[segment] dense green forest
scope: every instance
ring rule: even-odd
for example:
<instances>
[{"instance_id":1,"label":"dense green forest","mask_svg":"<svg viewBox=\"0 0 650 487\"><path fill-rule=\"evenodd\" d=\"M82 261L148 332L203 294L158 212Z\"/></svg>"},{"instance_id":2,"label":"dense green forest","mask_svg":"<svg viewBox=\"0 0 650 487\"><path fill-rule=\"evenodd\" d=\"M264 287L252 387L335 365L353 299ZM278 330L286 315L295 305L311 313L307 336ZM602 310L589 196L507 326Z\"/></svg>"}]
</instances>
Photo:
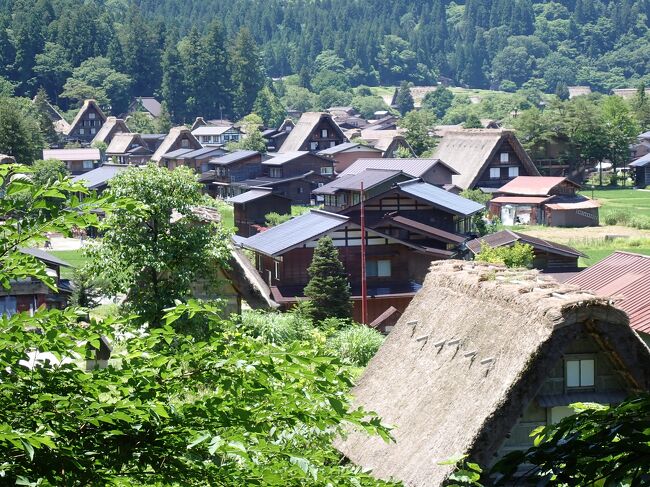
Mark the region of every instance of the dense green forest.
<instances>
[{"instance_id":1,"label":"dense green forest","mask_svg":"<svg viewBox=\"0 0 650 487\"><path fill-rule=\"evenodd\" d=\"M434 0L381 2L374 0L234 0L227 2L215 0L0 0L0 77L0 89L32 97L42 85L52 100L67 110L85 97L96 97L115 114L124 110L131 96L157 96L163 99L174 120L185 120L197 114L239 116L249 113L266 78L298 74L301 86L320 94L323 86L340 89L361 85L396 85L404 80L423 85L446 79L453 84L510 91L530 87L552 94L571 84L585 84L602 93L616 87L627 87L649 82L650 38L648 27L650 0L564 0L556 2L524 0Z\"/></svg>"}]
</instances>

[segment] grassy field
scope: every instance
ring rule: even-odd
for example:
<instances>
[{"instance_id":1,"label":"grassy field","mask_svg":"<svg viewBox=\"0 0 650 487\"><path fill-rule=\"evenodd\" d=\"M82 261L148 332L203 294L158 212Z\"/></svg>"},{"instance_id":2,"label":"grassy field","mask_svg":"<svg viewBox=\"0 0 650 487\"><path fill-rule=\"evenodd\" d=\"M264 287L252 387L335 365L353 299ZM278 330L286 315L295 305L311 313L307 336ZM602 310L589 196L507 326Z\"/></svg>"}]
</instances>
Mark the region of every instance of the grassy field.
<instances>
[{"instance_id":1,"label":"grassy field","mask_svg":"<svg viewBox=\"0 0 650 487\"><path fill-rule=\"evenodd\" d=\"M610 212L618 210L628 210L634 216L640 215L650 218L650 191L644 191L629 189L598 189L593 191L593 197L602 204L601 213L601 222L605 219ZM592 191L588 190L584 190L582 194L588 197L592 197Z\"/></svg>"},{"instance_id":2,"label":"grassy field","mask_svg":"<svg viewBox=\"0 0 650 487\"><path fill-rule=\"evenodd\" d=\"M82 250L77 250L55 251L48 251L52 254L68 263L73 267L69 268L63 267L61 270L62 278L67 279L71 279L75 269L83 266L87 262L87 258L83 255Z\"/></svg>"}]
</instances>

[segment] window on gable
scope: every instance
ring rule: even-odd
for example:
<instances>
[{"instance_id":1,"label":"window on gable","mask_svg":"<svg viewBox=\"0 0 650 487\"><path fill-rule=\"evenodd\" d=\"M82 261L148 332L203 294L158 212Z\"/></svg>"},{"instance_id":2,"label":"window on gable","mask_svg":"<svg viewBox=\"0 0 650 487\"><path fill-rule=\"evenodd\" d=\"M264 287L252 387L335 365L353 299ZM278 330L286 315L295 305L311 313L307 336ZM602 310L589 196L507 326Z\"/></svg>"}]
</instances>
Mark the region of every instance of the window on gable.
<instances>
[{"instance_id":1,"label":"window on gable","mask_svg":"<svg viewBox=\"0 0 650 487\"><path fill-rule=\"evenodd\" d=\"M321 167L320 170L321 175L332 175L333 173L333 168L331 167Z\"/></svg>"},{"instance_id":2,"label":"window on gable","mask_svg":"<svg viewBox=\"0 0 650 487\"><path fill-rule=\"evenodd\" d=\"M328 133L327 129L322 129L321 132L321 136L322 138L326 138L328 137Z\"/></svg>"},{"instance_id":3,"label":"window on gable","mask_svg":"<svg viewBox=\"0 0 650 487\"><path fill-rule=\"evenodd\" d=\"M83 128L80 128L79 130L79 134L82 135L84 135L85 132Z\"/></svg>"},{"instance_id":4,"label":"window on gable","mask_svg":"<svg viewBox=\"0 0 650 487\"><path fill-rule=\"evenodd\" d=\"M96 130L95 128L91 128L90 130L90 134L94 134L92 135L96 134Z\"/></svg>"},{"instance_id":5,"label":"window on gable","mask_svg":"<svg viewBox=\"0 0 650 487\"><path fill-rule=\"evenodd\" d=\"M595 359L580 359L572 360L573 359L565 361L566 388L578 388L593 387L595 384Z\"/></svg>"},{"instance_id":6,"label":"window on gable","mask_svg":"<svg viewBox=\"0 0 650 487\"><path fill-rule=\"evenodd\" d=\"M189 140L187 139L182 139L181 143L181 147L184 148L189 148Z\"/></svg>"},{"instance_id":7,"label":"window on gable","mask_svg":"<svg viewBox=\"0 0 650 487\"><path fill-rule=\"evenodd\" d=\"M270 177L275 178L281 178L282 176L282 168L278 167L274 167L270 168Z\"/></svg>"},{"instance_id":8,"label":"window on gable","mask_svg":"<svg viewBox=\"0 0 650 487\"><path fill-rule=\"evenodd\" d=\"M310 150L317 150L318 148L318 142L311 142L310 146Z\"/></svg>"},{"instance_id":9,"label":"window on gable","mask_svg":"<svg viewBox=\"0 0 650 487\"><path fill-rule=\"evenodd\" d=\"M504 153L500 153L500 162L503 163L508 163L509 161L509 153L505 152Z\"/></svg>"},{"instance_id":10,"label":"window on gable","mask_svg":"<svg viewBox=\"0 0 650 487\"><path fill-rule=\"evenodd\" d=\"M89 119L92 120L96 119L95 118L95 113L93 112L91 112L87 115L89 115Z\"/></svg>"},{"instance_id":11,"label":"window on gable","mask_svg":"<svg viewBox=\"0 0 650 487\"><path fill-rule=\"evenodd\" d=\"M508 174L509 178L514 178L519 176L519 168L517 167L512 167L508 168Z\"/></svg>"},{"instance_id":12,"label":"window on gable","mask_svg":"<svg viewBox=\"0 0 650 487\"><path fill-rule=\"evenodd\" d=\"M500 168L490 168L490 179L499 179L500 177Z\"/></svg>"}]
</instances>

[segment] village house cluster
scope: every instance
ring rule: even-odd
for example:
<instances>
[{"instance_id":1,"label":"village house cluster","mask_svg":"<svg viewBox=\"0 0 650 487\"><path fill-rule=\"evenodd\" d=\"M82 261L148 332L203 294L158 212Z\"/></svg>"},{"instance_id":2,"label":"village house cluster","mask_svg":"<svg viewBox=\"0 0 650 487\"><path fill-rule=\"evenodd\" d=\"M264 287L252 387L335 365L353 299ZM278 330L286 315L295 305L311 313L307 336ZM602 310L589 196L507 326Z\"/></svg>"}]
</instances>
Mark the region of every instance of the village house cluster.
<instances>
[{"instance_id":1,"label":"village house cluster","mask_svg":"<svg viewBox=\"0 0 650 487\"><path fill-rule=\"evenodd\" d=\"M305 298L304 290L309 281L308 269L320 237L331 237L348 276L355 320L363 321L362 300L367 299L366 324L390 336L353 391L357 404L378 412L386 422L397 426L394 444L355 433L336 445L352 461L381 478L397 478L411 485L437 485L447 478L453 467L436 463L462 453L489 465L508 452L531 446L530 432L539 426L552 424L571 413L568 404L579 402L614 404L650 386L650 257L620 251L584 271L577 265L583 254L574 248L516 231L517 224L581 228L599 225L599 203L579 192L582 186L564 175L542 175L513 132L487 120L483 128L437 127L430 135L439 139L431 158L416 158L395 115L380 112L375 120L364 120L350 107L333 107L325 112L308 112L261 131L267 151L229 150L228 143L241 141L247 135L242 127L226 121L197 118L191 127L177 126L165 134L131 133L128 118L106 117L95 101L86 100L71 125L51 109L56 130L82 147L44 150L42 158L63 160L76 180L101 193L121 170L152 162L166 168L188 167L195 171L205 193L233 205L235 231L229 268L212 270L230 282L225 292L233 311L240 311L242 298L252 307L288 310ZM63 307L71 290L59 271L67 263L37 249L22 249L44 262L59 284L59 295L32 281L16 283L10 291L0 291L0 314L34 310L41 305ZM471 260L485 247L509 247L518 242L532 246L534 270L512 270ZM631 149L631 169L638 187L650 184L650 134L645 133ZM476 223L496 219L511 228L480 237ZM160 104L152 98L134 100L134 106L153 117L160 116ZM309 207L306 212L270 228L267 214L290 215L294 206ZM486 206L463 196L465 190L477 190L490 198ZM426 92L414 92L416 106ZM219 219L208 211L205 218ZM434 419L422 405L435 412Z\"/></svg>"}]
</instances>

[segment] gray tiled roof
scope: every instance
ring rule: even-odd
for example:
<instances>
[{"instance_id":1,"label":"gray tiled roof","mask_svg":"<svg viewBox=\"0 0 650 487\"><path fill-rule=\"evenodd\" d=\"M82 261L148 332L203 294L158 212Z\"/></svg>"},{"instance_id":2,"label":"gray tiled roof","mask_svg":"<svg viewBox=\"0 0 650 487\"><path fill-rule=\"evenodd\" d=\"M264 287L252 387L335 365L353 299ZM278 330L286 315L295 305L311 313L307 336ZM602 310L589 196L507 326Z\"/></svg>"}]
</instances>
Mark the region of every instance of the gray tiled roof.
<instances>
[{"instance_id":1,"label":"gray tiled roof","mask_svg":"<svg viewBox=\"0 0 650 487\"><path fill-rule=\"evenodd\" d=\"M485 206L468 199L444 190L431 184L416 180L397 184L402 191L410 195L428 202L435 206L439 207L461 216L469 216L480 211L485 209Z\"/></svg>"},{"instance_id":2,"label":"gray tiled roof","mask_svg":"<svg viewBox=\"0 0 650 487\"><path fill-rule=\"evenodd\" d=\"M349 218L345 216L318 210L313 210L309 213L304 214L263 232L250 237L241 241L244 247L272 256L279 255L300 244L317 238L348 222Z\"/></svg>"},{"instance_id":3,"label":"gray tiled roof","mask_svg":"<svg viewBox=\"0 0 650 487\"><path fill-rule=\"evenodd\" d=\"M228 198L226 201L230 203L246 203L261 198L265 197L272 194L272 188L254 188L250 190L233 197Z\"/></svg>"},{"instance_id":4,"label":"gray tiled roof","mask_svg":"<svg viewBox=\"0 0 650 487\"><path fill-rule=\"evenodd\" d=\"M440 159L420 158L375 158L371 159L358 159L340 174L342 175L357 174L365 170L371 169L398 170L414 177L420 177L437 164L441 163Z\"/></svg>"},{"instance_id":5,"label":"gray tiled roof","mask_svg":"<svg viewBox=\"0 0 650 487\"><path fill-rule=\"evenodd\" d=\"M360 190L362 182L365 190L369 189L390 179L402 173L400 170L381 170L369 169L357 174L353 174L342 176L327 184L313 191L314 194L333 194L340 190ZM409 178L406 175L403 179Z\"/></svg>"},{"instance_id":6,"label":"gray tiled roof","mask_svg":"<svg viewBox=\"0 0 650 487\"><path fill-rule=\"evenodd\" d=\"M71 265L65 261L43 250L36 248L28 248L24 247L19 249L21 253L25 254L30 255L41 261L65 267L71 267Z\"/></svg>"}]
</instances>

